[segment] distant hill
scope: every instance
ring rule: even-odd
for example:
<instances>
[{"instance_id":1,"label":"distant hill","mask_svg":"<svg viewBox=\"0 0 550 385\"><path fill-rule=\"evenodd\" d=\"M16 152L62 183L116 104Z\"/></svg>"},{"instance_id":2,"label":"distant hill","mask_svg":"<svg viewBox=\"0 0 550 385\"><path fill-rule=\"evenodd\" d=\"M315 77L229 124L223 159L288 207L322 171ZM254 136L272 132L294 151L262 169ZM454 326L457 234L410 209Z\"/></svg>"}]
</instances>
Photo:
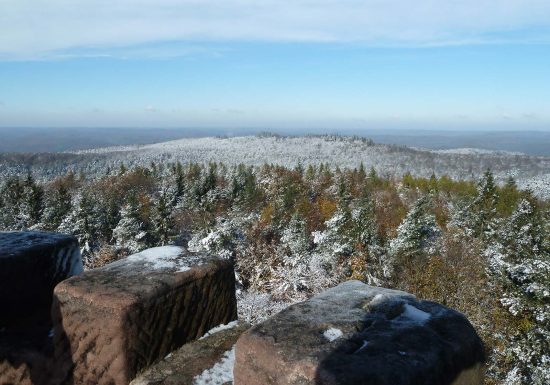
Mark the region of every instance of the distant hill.
<instances>
[{"instance_id":1,"label":"distant hill","mask_svg":"<svg viewBox=\"0 0 550 385\"><path fill-rule=\"evenodd\" d=\"M415 176L446 175L456 179L478 179L487 169L491 169L499 181L505 181L508 176L515 177L521 187L532 189L541 196L550 196L550 157L532 156L506 152L461 150L453 151L421 150L399 145L376 144L365 138L337 136L296 136L292 137L261 135L221 138L217 137L187 138L159 143L109 147L55 154L0 154L0 176L24 173L30 169L39 177L49 177L63 174L69 171L82 172L89 176L103 176L107 169L117 169L123 162L127 167L148 166L153 162L164 165L174 161L202 163L221 162L229 165L242 163L259 166L268 163L292 167L302 165L326 163L332 167L351 168L357 167L362 163L368 170L372 167L382 175L399 177L408 172Z\"/></svg>"},{"instance_id":2,"label":"distant hill","mask_svg":"<svg viewBox=\"0 0 550 385\"><path fill-rule=\"evenodd\" d=\"M190 128L180 129L130 128L0 128L0 153L12 152L23 153L75 151L103 147L150 144L185 138L215 136L242 136L261 133L259 129L197 129ZM404 129L333 130L329 129L300 130L292 129L277 129L269 131L283 135L296 135L334 133L345 135L355 135L372 139L375 143L403 145L416 148L437 150L472 149L511 152L542 156L550 156L550 131L439 131Z\"/></svg>"}]
</instances>

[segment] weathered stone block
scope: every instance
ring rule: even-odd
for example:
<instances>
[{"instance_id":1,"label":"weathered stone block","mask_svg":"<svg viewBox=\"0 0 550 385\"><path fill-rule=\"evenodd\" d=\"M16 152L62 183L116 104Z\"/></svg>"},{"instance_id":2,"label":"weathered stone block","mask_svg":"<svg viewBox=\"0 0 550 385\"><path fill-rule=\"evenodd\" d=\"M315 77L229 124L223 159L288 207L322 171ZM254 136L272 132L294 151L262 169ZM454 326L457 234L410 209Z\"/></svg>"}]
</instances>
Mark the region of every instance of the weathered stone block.
<instances>
[{"instance_id":1,"label":"weathered stone block","mask_svg":"<svg viewBox=\"0 0 550 385\"><path fill-rule=\"evenodd\" d=\"M433 302L419 301L408 293L368 286L358 281L349 281L316 296L310 300L291 306L265 322L252 328L241 336L236 345L235 385L305 385L310 384L325 385L417 385L479 385L483 384L484 354L482 342L468 320L460 313Z\"/></svg>"},{"instance_id":2,"label":"weathered stone block","mask_svg":"<svg viewBox=\"0 0 550 385\"><path fill-rule=\"evenodd\" d=\"M128 384L140 370L148 366L182 345L199 337L213 327L236 319L235 279L232 261L209 256L188 253L182 247L168 246L147 250L65 281L56 287L53 314L57 322L54 332L57 362L63 364L62 371L69 374L64 381L81 385L92 384Z\"/></svg>"},{"instance_id":3,"label":"weathered stone block","mask_svg":"<svg viewBox=\"0 0 550 385\"><path fill-rule=\"evenodd\" d=\"M40 385L50 384L53 349L50 332L51 326L50 310L55 285L68 277L82 272L82 262L77 240L73 236L41 232L0 232L0 384Z\"/></svg>"},{"instance_id":4,"label":"weathered stone block","mask_svg":"<svg viewBox=\"0 0 550 385\"><path fill-rule=\"evenodd\" d=\"M83 269L78 242L73 236L42 232L0 232L0 330L14 328L18 330L27 329L29 325L48 324L50 319L50 310L54 287L63 280L73 275L81 273Z\"/></svg>"}]
</instances>

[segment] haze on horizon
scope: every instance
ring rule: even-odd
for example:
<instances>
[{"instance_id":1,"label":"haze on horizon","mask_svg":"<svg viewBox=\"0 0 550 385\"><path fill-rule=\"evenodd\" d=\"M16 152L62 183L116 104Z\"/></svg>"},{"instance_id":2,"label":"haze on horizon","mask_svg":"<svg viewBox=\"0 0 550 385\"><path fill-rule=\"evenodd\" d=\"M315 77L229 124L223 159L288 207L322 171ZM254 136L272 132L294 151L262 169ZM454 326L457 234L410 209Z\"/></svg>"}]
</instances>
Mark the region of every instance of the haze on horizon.
<instances>
[{"instance_id":1,"label":"haze on horizon","mask_svg":"<svg viewBox=\"0 0 550 385\"><path fill-rule=\"evenodd\" d=\"M4 0L0 5L0 127L172 127L306 130L310 129L347 130L375 129L502 130L550 130L550 2L541 0L418 1L413 4L404 0L377 1L373 0L260 1L124 0L85 0L75 3L67 0L37 1Z\"/></svg>"}]
</instances>

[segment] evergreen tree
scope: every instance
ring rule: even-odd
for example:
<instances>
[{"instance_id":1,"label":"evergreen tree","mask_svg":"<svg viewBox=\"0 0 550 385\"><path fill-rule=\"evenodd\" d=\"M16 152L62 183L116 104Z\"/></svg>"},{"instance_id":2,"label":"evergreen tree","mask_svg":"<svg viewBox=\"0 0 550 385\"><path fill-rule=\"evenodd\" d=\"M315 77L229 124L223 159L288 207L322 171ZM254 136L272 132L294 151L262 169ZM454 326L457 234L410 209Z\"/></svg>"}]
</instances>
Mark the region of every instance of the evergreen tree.
<instances>
[{"instance_id":1,"label":"evergreen tree","mask_svg":"<svg viewBox=\"0 0 550 385\"><path fill-rule=\"evenodd\" d=\"M487 170L477 187L477 196L474 201L471 208L475 215L472 227L475 235L484 238L490 237L494 233L496 225L495 222L497 214L498 193L492 172Z\"/></svg>"},{"instance_id":2,"label":"evergreen tree","mask_svg":"<svg viewBox=\"0 0 550 385\"><path fill-rule=\"evenodd\" d=\"M434 242L441 232L436 223L434 215L430 211L430 201L429 197L423 197L417 200L403 221L399 226L397 230L397 237L390 241L390 251L392 255L413 256L418 256L430 251L430 247L433 246Z\"/></svg>"},{"instance_id":3,"label":"evergreen tree","mask_svg":"<svg viewBox=\"0 0 550 385\"><path fill-rule=\"evenodd\" d=\"M135 195L133 195L128 199L128 203L122 208L120 215L120 219L117 225L113 230L113 237L117 246L127 250L132 253L138 252L148 247L150 243L150 235L147 230L147 225L143 220L141 214L141 204Z\"/></svg>"},{"instance_id":4,"label":"evergreen tree","mask_svg":"<svg viewBox=\"0 0 550 385\"><path fill-rule=\"evenodd\" d=\"M375 213L375 206L373 201L369 196L366 191L363 197L360 201L358 209L353 212L353 229L352 236L354 241L362 246L362 247L367 248L370 246L379 245L379 239L377 229Z\"/></svg>"},{"instance_id":5,"label":"evergreen tree","mask_svg":"<svg viewBox=\"0 0 550 385\"><path fill-rule=\"evenodd\" d=\"M74 235L78 239L81 250L82 256L84 260L90 258L91 253L96 249L98 244L99 222L98 212L89 193L86 192L76 198L73 208L58 227L58 231Z\"/></svg>"},{"instance_id":6,"label":"evergreen tree","mask_svg":"<svg viewBox=\"0 0 550 385\"><path fill-rule=\"evenodd\" d=\"M20 222L20 210L23 199L24 191L24 187L23 185L18 177L11 177L6 180L1 192L3 203L3 208L0 214L0 226L5 230L22 230L26 224Z\"/></svg>"},{"instance_id":7,"label":"evergreen tree","mask_svg":"<svg viewBox=\"0 0 550 385\"><path fill-rule=\"evenodd\" d=\"M162 245L168 244L173 234L174 225L172 215L172 208L170 204L170 200L165 189L163 189L160 193L154 207L153 219L154 233L155 240Z\"/></svg>"},{"instance_id":8,"label":"evergreen tree","mask_svg":"<svg viewBox=\"0 0 550 385\"><path fill-rule=\"evenodd\" d=\"M548 235L544 218L535 204L524 198L501 229L498 242L487 251L495 278L502 284L505 292L501 302L519 321L524 326L516 331L505 353L512 357L514 365L508 376L508 383L529 384L550 384L550 249L547 243Z\"/></svg>"},{"instance_id":9,"label":"evergreen tree","mask_svg":"<svg viewBox=\"0 0 550 385\"><path fill-rule=\"evenodd\" d=\"M23 194L20 215L25 228L30 228L40 223L44 208L44 189L36 183L30 172L29 172L23 186Z\"/></svg>"},{"instance_id":10,"label":"evergreen tree","mask_svg":"<svg viewBox=\"0 0 550 385\"><path fill-rule=\"evenodd\" d=\"M44 225L46 229L56 230L70 212L72 207L72 198L70 193L63 183L59 183L53 188L48 197L46 207L44 211L45 222Z\"/></svg>"}]
</instances>

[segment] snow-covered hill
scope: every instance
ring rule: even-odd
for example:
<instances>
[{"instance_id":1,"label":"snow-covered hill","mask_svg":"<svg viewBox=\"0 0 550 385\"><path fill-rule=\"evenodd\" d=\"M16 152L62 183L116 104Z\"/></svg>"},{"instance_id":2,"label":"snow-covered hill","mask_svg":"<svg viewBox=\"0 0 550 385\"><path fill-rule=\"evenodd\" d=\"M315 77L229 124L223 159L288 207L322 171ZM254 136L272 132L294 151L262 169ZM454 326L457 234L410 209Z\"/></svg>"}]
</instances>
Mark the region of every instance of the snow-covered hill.
<instances>
[{"instance_id":1,"label":"snow-covered hill","mask_svg":"<svg viewBox=\"0 0 550 385\"><path fill-rule=\"evenodd\" d=\"M205 163L213 161L234 164L260 165L267 163L289 166L327 163L333 167L350 168L358 167L362 162L367 169L374 167L379 174L391 176L400 176L407 172L415 175L428 177L433 173L463 179L479 178L486 169L491 168L497 179L502 181L509 176L515 177L520 186L532 188L542 196L550 197L550 158L500 152L468 151L432 151L392 145L373 144L370 140L354 137L322 136L283 137L275 136L244 136L225 138L211 137L182 139L155 144L113 147L59 154L59 159L54 156L37 159L31 157L23 161L16 158L0 158L3 174L23 173L29 166L37 175L50 176L72 170L76 172L81 170L90 175L104 173L107 167L116 168L121 162L127 166L148 165L152 162L158 163L179 161Z\"/></svg>"}]
</instances>

